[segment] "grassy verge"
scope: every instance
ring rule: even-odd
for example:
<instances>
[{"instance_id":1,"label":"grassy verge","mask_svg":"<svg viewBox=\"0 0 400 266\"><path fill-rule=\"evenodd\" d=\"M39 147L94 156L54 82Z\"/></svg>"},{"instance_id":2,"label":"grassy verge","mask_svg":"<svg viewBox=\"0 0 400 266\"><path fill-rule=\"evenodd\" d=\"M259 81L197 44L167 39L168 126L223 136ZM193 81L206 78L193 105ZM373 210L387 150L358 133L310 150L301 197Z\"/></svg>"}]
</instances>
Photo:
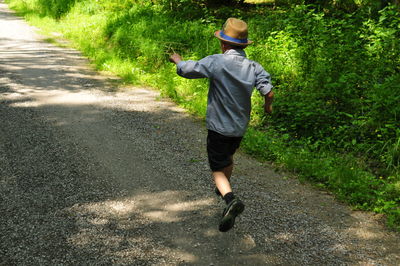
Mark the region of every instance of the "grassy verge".
<instances>
[{"instance_id":1,"label":"grassy verge","mask_svg":"<svg viewBox=\"0 0 400 266\"><path fill-rule=\"evenodd\" d=\"M256 8L252 10L213 9L188 9L187 5L166 6L145 1L104 0L60 1L56 5L49 0L8 0L10 6L45 33L52 36L55 31L71 41L72 45L89 57L99 70L109 71L120 76L128 83L155 87L194 114L204 118L206 106L207 80L186 80L177 76L174 67L166 58L173 50L181 53L185 59L199 59L207 55L219 52L219 44L212 36L214 30L220 27L227 16L242 17L248 21L255 44L245 50L249 57L261 63L272 74L277 93L274 116L263 116L261 96L254 95L251 125L244 139L242 149L263 161L274 161L295 173L303 179L330 190L340 199L359 209L387 214L389 226L400 229L400 180L399 169L400 153L399 106L400 96L399 52L395 47L399 46L398 12L392 8L388 8L380 13L376 19L364 10L357 13L329 16L301 5L290 9L280 9Z\"/></svg>"}]
</instances>

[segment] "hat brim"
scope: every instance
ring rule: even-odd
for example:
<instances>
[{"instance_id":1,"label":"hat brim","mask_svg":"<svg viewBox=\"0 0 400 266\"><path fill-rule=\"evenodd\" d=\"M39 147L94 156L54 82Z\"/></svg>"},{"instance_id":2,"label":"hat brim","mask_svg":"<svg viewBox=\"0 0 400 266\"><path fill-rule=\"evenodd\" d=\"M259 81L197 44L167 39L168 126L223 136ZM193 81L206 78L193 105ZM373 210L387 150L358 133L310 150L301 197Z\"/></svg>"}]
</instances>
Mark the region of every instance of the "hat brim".
<instances>
[{"instance_id":1,"label":"hat brim","mask_svg":"<svg viewBox=\"0 0 400 266\"><path fill-rule=\"evenodd\" d=\"M217 30L214 34L215 37L224 42L238 46L247 46L253 43L253 41L249 40L248 39L247 43L243 43L235 42L228 40L227 40L222 37L221 38L220 32L221 34L221 30Z\"/></svg>"}]
</instances>

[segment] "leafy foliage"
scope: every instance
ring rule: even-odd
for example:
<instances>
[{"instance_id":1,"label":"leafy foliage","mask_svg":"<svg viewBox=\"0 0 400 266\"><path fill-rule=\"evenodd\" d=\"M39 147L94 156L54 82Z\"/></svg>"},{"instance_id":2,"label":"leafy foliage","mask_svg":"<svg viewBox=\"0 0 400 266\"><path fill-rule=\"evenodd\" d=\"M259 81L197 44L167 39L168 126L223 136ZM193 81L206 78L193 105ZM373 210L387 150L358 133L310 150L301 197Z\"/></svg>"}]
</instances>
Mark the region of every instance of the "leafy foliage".
<instances>
[{"instance_id":1,"label":"leafy foliage","mask_svg":"<svg viewBox=\"0 0 400 266\"><path fill-rule=\"evenodd\" d=\"M41 11L43 11L43 14L51 16L55 18L59 18L63 15L67 13L73 6L74 5L76 0L37 0L37 4L40 8Z\"/></svg>"}]
</instances>

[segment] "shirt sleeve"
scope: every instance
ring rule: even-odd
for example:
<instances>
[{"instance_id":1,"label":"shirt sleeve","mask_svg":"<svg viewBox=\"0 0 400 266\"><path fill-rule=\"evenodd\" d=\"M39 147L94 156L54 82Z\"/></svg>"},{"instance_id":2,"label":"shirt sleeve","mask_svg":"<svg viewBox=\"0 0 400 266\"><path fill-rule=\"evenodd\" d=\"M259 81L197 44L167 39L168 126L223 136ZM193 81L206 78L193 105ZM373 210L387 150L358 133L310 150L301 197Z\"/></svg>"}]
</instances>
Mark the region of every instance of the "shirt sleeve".
<instances>
[{"instance_id":1,"label":"shirt sleeve","mask_svg":"<svg viewBox=\"0 0 400 266\"><path fill-rule=\"evenodd\" d=\"M255 74L256 76L255 86L258 91L259 91L261 95L265 96L267 94L272 90L273 86L271 83L271 78L270 74L265 71L260 65L257 65Z\"/></svg>"},{"instance_id":2,"label":"shirt sleeve","mask_svg":"<svg viewBox=\"0 0 400 266\"><path fill-rule=\"evenodd\" d=\"M200 78L210 78L212 77L213 69L212 71L213 63L213 56L208 56L198 61L194 61L190 60L186 61L180 61L177 65L177 74L185 78L193 79Z\"/></svg>"}]
</instances>

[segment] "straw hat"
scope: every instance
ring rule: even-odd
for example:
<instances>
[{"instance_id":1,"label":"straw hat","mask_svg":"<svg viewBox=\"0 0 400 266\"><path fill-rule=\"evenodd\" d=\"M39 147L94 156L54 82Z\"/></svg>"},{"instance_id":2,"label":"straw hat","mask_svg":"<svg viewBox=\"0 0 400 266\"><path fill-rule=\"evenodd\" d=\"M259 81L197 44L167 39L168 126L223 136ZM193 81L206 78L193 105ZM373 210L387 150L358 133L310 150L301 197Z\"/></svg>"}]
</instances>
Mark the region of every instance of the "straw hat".
<instances>
[{"instance_id":1,"label":"straw hat","mask_svg":"<svg viewBox=\"0 0 400 266\"><path fill-rule=\"evenodd\" d=\"M253 42L247 39L248 35L248 27L246 23L242 20L234 18L228 18L223 26L222 30L219 30L214 33L215 37L227 43L239 46L246 46L252 43Z\"/></svg>"}]
</instances>

